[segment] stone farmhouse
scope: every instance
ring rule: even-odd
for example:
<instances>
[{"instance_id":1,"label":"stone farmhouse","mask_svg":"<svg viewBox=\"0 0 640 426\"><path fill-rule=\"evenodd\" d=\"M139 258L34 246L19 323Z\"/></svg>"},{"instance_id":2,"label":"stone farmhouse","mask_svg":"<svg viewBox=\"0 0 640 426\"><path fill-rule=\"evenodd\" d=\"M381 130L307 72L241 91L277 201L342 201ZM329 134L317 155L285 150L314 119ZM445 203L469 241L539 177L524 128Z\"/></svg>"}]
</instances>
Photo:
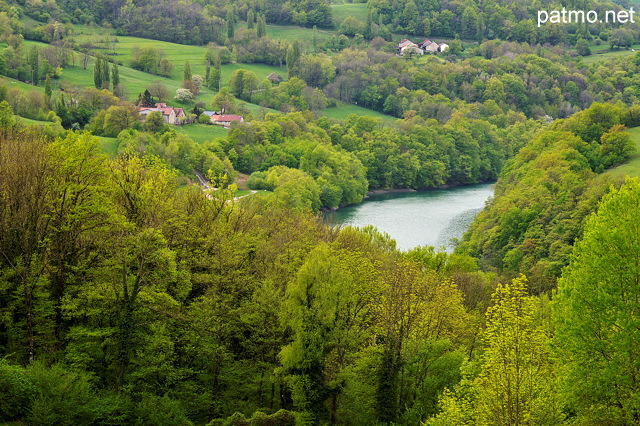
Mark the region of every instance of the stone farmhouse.
<instances>
[{"instance_id":1,"label":"stone farmhouse","mask_svg":"<svg viewBox=\"0 0 640 426\"><path fill-rule=\"evenodd\" d=\"M176 124L177 121L179 125L182 118L186 117L183 108L179 108L169 107L164 103L156 103L154 107L139 107L139 111L140 117L142 122L146 122L146 116L152 112L161 112L165 123L170 124Z\"/></svg>"},{"instance_id":2,"label":"stone farmhouse","mask_svg":"<svg viewBox=\"0 0 640 426\"><path fill-rule=\"evenodd\" d=\"M402 39L398 44L398 54L402 56L406 54L417 54L432 53L430 54L441 53L447 51L450 47L445 43L439 43L426 39L421 42L416 44L406 39Z\"/></svg>"}]
</instances>

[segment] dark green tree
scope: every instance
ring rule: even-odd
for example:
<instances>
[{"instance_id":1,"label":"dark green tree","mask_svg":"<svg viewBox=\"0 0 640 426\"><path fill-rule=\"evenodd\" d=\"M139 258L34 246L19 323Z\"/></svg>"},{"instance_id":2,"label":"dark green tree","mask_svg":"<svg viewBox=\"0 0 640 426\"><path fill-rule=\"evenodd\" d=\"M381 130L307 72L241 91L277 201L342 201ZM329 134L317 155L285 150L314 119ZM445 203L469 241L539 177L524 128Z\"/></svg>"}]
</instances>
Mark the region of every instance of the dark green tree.
<instances>
[{"instance_id":1,"label":"dark green tree","mask_svg":"<svg viewBox=\"0 0 640 426\"><path fill-rule=\"evenodd\" d=\"M155 106L155 102L150 93L148 89L145 89L145 90L140 98L140 103L139 101L140 106L145 107L153 107Z\"/></svg>"},{"instance_id":2,"label":"dark green tree","mask_svg":"<svg viewBox=\"0 0 640 426\"><path fill-rule=\"evenodd\" d=\"M247 29L253 29L255 24L255 15L253 9L249 9L247 12Z\"/></svg>"},{"instance_id":3,"label":"dark green tree","mask_svg":"<svg viewBox=\"0 0 640 426\"><path fill-rule=\"evenodd\" d=\"M47 76L45 80L45 97L47 101L47 103L51 103L52 89L51 81L49 76Z\"/></svg>"},{"instance_id":4,"label":"dark green tree","mask_svg":"<svg viewBox=\"0 0 640 426\"><path fill-rule=\"evenodd\" d=\"M109 61L107 57L103 56L101 60L100 69L101 76L102 82L102 88L109 89L110 85L110 76Z\"/></svg>"},{"instance_id":5,"label":"dark green tree","mask_svg":"<svg viewBox=\"0 0 640 426\"><path fill-rule=\"evenodd\" d=\"M99 89L102 88L103 84L101 68L101 61L100 56L95 57L94 66L94 83L95 87Z\"/></svg>"},{"instance_id":6,"label":"dark green tree","mask_svg":"<svg viewBox=\"0 0 640 426\"><path fill-rule=\"evenodd\" d=\"M264 14L258 14L257 21L257 37L260 38L266 36L266 18Z\"/></svg>"},{"instance_id":7,"label":"dark green tree","mask_svg":"<svg viewBox=\"0 0 640 426\"><path fill-rule=\"evenodd\" d=\"M111 72L111 79L114 89L120 84L119 70L118 67L117 61L114 61Z\"/></svg>"},{"instance_id":8,"label":"dark green tree","mask_svg":"<svg viewBox=\"0 0 640 426\"><path fill-rule=\"evenodd\" d=\"M28 53L27 60L30 69L31 75L31 80L33 85L38 85L40 78L39 71L40 73L39 58L39 52L37 46L32 46Z\"/></svg>"},{"instance_id":9,"label":"dark green tree","mask_svg":"<svg viewBox=\"0 0 640 426\"><path fill-rule=\"evenodd\" d=\"M287 51L286 56L286 62L288 70L288 74L289 78L293 77L298 75L299 69L299 62L301 54L299 42L295 40L292 45L290 45Z\"/></svg>"},{"instance_id":10,"label":"dark green tree","mask_svg":"<svg viewBox=\"0 0 640 426\"><path fill-rule=\"evenodd\" d=\"M227 9L226 15L227 31L227 37L230 39L234 37L235 33L235 18L234 14L233 9L230 5Z\"/></svg>"},{"instance_id":11,"label":"dark green tree","mask_svg":"<svg viewBox=\"0 0 640 426\"><path fill-rule=\"evenodd\" d=\"M183 79L185 81L191 80L192 78L192 73L190 64L188 60L186 60L184 64L184 68Z\"/></svg>"},{"instance_id":12,"label":"dark green tree","mask_svg":"<svg viewBox=\"0 0 640 426\"><path fill-rule=\"evenodd\" d=\"M591 55L591 50L589 44L585 39L581 38L579 38L575 45L577 53L582 56L587 56Z\"/></svg>"}]
</instances>

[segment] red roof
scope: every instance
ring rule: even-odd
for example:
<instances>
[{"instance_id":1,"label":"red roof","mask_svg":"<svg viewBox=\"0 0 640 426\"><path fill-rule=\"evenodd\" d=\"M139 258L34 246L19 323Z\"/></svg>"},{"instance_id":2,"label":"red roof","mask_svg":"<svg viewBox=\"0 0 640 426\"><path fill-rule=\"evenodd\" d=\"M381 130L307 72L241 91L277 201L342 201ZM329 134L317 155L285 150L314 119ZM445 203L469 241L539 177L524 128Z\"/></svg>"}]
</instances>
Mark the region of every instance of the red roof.
<instances>
[{"instance_id":1,"label":"red roof","mask_svg":"<svg viewBox=\"0 0 640 426\"><path fill-rule=\"evenodd\" d=\"M212 115L211 117L211 121L229 122L234 121L243 121L243 117L238 115Z\"/></svg>"},{"instance_id":2,"label":"red roof","mask_svg":"<svg viewBox=\"0 0 640 426\"><path fill-rule=\"evenodd\" d=\"M162 112L163 115L169 116L173 110L175 112L177 117L184 116L184 112L182 108L167 107L165 103L156 103L154 107L140 107L139 110L140 112L148 110L157 111Z\"/></svg>"}]
</instances>

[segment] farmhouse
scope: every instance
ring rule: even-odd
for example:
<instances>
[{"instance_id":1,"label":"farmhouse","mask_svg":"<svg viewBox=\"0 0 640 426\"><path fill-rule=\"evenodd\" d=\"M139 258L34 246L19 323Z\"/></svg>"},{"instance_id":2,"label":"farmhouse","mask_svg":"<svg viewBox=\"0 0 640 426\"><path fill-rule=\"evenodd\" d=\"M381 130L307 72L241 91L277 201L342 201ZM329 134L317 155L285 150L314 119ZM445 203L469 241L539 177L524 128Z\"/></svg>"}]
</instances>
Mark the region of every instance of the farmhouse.
<instances>
[{"instance_id":1,"label":"farmhouse","mask_svg":"<svg viewBox=\"0 0 640 426\"><path fill-rule=\"evenodd\" d=\"M242 116L238 115L211 115L211 124L221 125L226 128L229 128L232 122L243 122L244 120Z\"/></svg>"},{"instance_id":2,"label":"farmhouse","mask_svg":"<svg viewBox=\"0 0 640 426\"><path fill-rule=\"evenodd\" d=\"M425 39L417 44L407 39L402 39L398 44L398 55L412 55L428 53L434 53L445 52L449 49L449 45L445 43L438 43L428 39Z\"/></svg>"},{"instance_id":3,"label":"farmhouse","mask_svg":"<svg viewBox=\"0 0 640 426\"><path fill-rule=\"evenodd\" d=\"M277 84L283 81L283 79L280 75L273 72L271 72L266 78L273 84Z\"/></svg>"},{"instance_id":4,"label":"farmhouse","mask_svg":"<svg viewBox=\"0 0 640 426\"><path fill-rule=\"evenodd\" d=\"M435 53L439 51L439 47L438 43L431 41L429 41L423 45L423 48L426 53Z\"/></svg>"},{"instance_id":5,"label":"farmhouse","mask_svg":"<svg viewBox=\"0 0 640 426\"><path fill-rule=\"evenodd\" d=\"M424 52L420 49L418 45L406 39L403 39L398 45L398 54L402 55L409 54L409 55L416 54L423 54Z\"/></svg>"},{"instance_id":6,"label":"farmhouse","mask_svg":"<svg viewBox=\"0 0 640 426\"><path fill-rule=\"evenodd\" d=\"M182 118L186 117L183 109L181 108L167 107L166 103L156 103L154 107L140 107L139 110L140 117L142 122L146 122L146 116L152 112L158 112L162 113L163 118L166 124L176 124L176 121L180 122Z\"/></svg>"}]
</instances>

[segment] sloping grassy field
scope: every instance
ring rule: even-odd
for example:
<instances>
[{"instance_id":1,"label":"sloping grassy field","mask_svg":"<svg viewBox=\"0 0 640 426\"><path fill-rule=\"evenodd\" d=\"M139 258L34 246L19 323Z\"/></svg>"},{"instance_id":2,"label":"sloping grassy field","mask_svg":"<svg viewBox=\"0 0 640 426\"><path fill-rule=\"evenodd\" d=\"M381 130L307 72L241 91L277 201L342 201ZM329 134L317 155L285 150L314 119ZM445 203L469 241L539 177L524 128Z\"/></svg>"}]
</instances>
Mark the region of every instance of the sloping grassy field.
<instances>
[{"instance_id":1,"label":"sloping grassy field","mask_svg":"<svg viewBox=\"0 0 640 426\"><path fill-rule=\"evenodd\" d=\"M603 60L614 58L630 56L636 54L631 49L638 51L640 50L640 44L633 45L630 49L624 49L614 50L609 51L610 47L608 43L604 43L599 46L591 46L592 55L583 57L583 63L588 64L593 63L598 61Z\"/></svg>"},{"instance_id":2,"label":"sloping grassy field","mask_svg":"<svg viewBox=\"0 0 640 426\"><path fill-rule=\"evenodd\" d=\"M338 106L321 110L319 114L327 117L344 120L351 114L355 114L361 116L368 116L380 119L384 125L394 125L397 119L396 117L384 114L379 112L354 105L347 104L343 104Z\"/></svg>"},{"instance_id":3,"label":"sloping grassy field","mask_svg":"<svg viewBox=\"0 0 640 426\"><path fill-rule=\"evenodd\" d=\"M632 136L632 138L636 144L637 151L631 157L628 162L604 172L603 175L607 175L615 177L624 177L625 175L632 176L640 176L640 127L630 128L627 132Z\"/></svg>"},{"instance_id":4,"label":"sloping grassy field","mask_svg":"<svg viewBox=\"0 0 640 426\"><path fill-rule=\"evenodd\" d=\"M227 136L228 130L221 126L202 124L189 124L191 125L177 126L173 127L177 133L185 134L195 142L201 143L219 138L224 138Z\"/></svg>"},{"instance_id":5,"label":"sloping grassy field","mask_svg":"<svg viewBox=\"0 0 640 426\"><path fill-rule=\"evenodd\" d=\"M350 16L354 18L363 23L367 22L366 21L367 15L367 3L348 3L344 4L335 4L331 6L336 24L339 26L342 21L346 18Z\"/></svg>"}]
</instances>

